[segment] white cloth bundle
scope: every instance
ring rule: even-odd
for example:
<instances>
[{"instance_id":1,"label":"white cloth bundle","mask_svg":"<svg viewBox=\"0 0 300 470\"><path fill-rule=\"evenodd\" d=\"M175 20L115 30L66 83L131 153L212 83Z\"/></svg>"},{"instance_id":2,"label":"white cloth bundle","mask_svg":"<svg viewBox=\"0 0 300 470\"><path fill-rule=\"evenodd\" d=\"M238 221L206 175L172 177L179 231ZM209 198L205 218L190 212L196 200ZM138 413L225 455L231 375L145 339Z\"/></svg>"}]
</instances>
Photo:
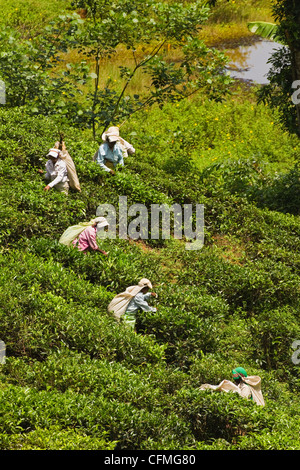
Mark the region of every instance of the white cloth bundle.
<instances>
[{"instance_id":1,"label":"white cloth bundle","mask_svg":"<svg viewBox=\"0 0 300 470\"><path fill-rule=\"evenodd\" d=\"M108 224L105 218L101 217L97 217L94 219L92 219L88 222L82 222L76 225L68 227L65 231L61 236L58 242L67 246L70 246L75 239L88 227L93 225L97 222L97 230L102 227L108 225Z\"/></svg>"},{"instance_id":2,"label":"white cloth bundle","mask_svg":"<svg viewBox=\"0 0 300 470\"><path fill-rule=\"evenodd\" d=\"M60 152L59 156L65 163L67 167L68 176L69 180L69 185L74 189L80 192L81 192L81 189L74 162L67 150L65 145L63 142L62 146L62 150ZM59 149L60 143L61 142L56 142L54 148Z\"/></svg>"},{"instance_id":3,"label":"white cloth bundle","mask_svg":"<svg viewBox=\"0 0 300 470\"><path fill-rule=\"evenodd\" d=\"M108 311L113 314L113 315L118 321L120 318L126 311L126 309L131 300L146 286L151 289L152 287L151 283L148 279L144 278L136 285L128 287L125 291L119 294L113 298L108 307Z\"/></svg>"},{"instance_id":4,"label":"white cloth bundle","mask_svg":"<svg viewBox=\"0 0 300 470\"><path fill-rule=\"evenodd\" d=\"M238 386L232 382L228 380L224 380L217 385L204 384L200 386L200 390L204 390L209 389L217 391L222 391L227 392L232 391L237 393L244 398L248 398L252 396L254 402L260 405L264 406L265 404L263 396L261 390L261 378L258 376L243 377L243 379Z\"/></svg>"}]
</instances>

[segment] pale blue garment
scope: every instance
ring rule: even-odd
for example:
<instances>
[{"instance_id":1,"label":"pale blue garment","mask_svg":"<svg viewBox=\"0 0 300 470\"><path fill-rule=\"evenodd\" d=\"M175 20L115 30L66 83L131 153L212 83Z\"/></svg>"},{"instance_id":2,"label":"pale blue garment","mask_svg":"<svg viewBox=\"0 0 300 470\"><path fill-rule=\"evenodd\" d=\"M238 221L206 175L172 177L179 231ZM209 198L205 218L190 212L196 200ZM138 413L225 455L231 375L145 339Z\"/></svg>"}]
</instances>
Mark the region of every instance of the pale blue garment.
<instances>
[{"instance_id":1,"label":"pale blue garment","mask_svg":"<svg viewBox=\"0 0 300 470\"><path fill-rule=\"evenodd\" d=\"M105 171L109 172L111 170L105 164L105 160L111 161L115 167L118 164L124 166L124 162L122 149L120 144L117 141L112 150L109 146L108 143L104 142L106 143L101 144L98 151L96 159L96 161L100 166Z\"/></svg>"},{"instance_id":2,"label":"pale blue garment","mask_svg":"<svg viewBox=\"0 0 300 470\"><path fill-rule=\"evenodd\" d=\"M143 311L149 311L156 312L156 308L149 306L147 302L151 295L151 293L144 294L140 291L129 303L126 309L126 313L130 313L137 312L140 307Z\"/></svg>"},{"instance_id":3,"label":"pale blue garment","mask_svg":"<svg viewBox=\"0 0 300 470\"><path fill-rule=\"evenodd\" d=\"M136 319L136 314L140 308L141 310L146 311L156 312L156 308L152 307L148 305L147 301L151 295L151 293L144 294L140 291L129 303L126 310L125 314L123 316L123 321L127 324L133 328L135 327Z\"/></svg>"}]
</instances>

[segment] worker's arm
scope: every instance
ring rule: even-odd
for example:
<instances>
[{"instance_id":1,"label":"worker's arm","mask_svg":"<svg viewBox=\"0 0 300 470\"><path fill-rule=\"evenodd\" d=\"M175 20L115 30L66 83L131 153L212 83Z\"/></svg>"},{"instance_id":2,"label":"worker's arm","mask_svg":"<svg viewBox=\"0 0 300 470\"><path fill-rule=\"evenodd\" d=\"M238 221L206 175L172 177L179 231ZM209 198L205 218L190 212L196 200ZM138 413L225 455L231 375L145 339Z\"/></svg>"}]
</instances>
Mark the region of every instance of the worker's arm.
<instances>
[{"instance_id":1,"label":"worker's arm","mask_svg":"<svg viewBox=\"0 0 300 470\"><path fill-rule=\"evenodd\" d=\"M104 145L101 145L99 148L96 159L96 161L104 171L109 172L111 172L111 169L107 167L104 163L105 158L106 154Z\"/></svg>"},{"instance_id":2,"label":"worker's arm","mask_svg":"<svg viewBox=\"0 0 300 470\"><path fill-rule=\"evenodd\" d=\"M135 297L135 302L138 306L140 308L144 311L149 311L156 312L156 308L149 306L149 305L145 299L146 296L146 300L151 294L146 294L138 293Z\"/></svg>"}]
</instances>

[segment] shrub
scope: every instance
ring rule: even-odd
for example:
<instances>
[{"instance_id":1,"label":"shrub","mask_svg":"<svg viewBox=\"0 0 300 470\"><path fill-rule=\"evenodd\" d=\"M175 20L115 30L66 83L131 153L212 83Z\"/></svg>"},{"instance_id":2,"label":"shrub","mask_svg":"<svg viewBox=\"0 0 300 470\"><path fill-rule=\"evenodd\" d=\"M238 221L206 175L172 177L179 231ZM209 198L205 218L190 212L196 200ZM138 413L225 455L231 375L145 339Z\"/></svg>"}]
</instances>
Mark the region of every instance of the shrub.
<instances>
[{"instance_id":1,"label":"shrub","mask_svg":"<svg viewBox=\"0 0 300 470\"><path fill-rule=\"evenodd\" d=\"M43 193L44 182L35 170L44 164L45 153L57 138L60 120L28 117L25 109L0 110L0 196L1 288L0 309L1 339L7 346L6 364L0 367L1 388L0 448L5 449L189 449L266 449L299 448L297 437L299 409L299 374L297 366L291 362L291 343L298 338L300 225L294 202L297 196L297 142L273 122L269 110L249 102L219 104L195 100L134 117L121 131L134 139L136 153L114 177L104 173L91 159L98 145L91 141L88 132L64 127L67 146L75 162L82 188L81 194L70 191L68 198L55 192ZM128 203L144 203L149 211L152 203L203 203L205 207L205 245L200 251L192 252L185 249L185 240L103 240L98 243L108 253L108 257L95 253L84 254L57 242L68 226L94 217L99 203L118 204L120 195L128 196ZM135 333L107 313L107 305L116 294L137 283L143 277L149 278L159 298L153 302L158 312L138 314ZM266 405L263 409L237 396L198 391L201 383L216 383L231 376L231 369L242 364L249 373L261 375ZM288 200L284 193L285 184L294 201Z\"/></svg>"},{"instance_id":2,"label":"shrub","mask_svg":"<svg viewBox=\"0 0 300 470\"><path fill-rule=\"evenodd\" d=\"M218 327L220 327L220 318L216 319L207 319L198 317L178 308L176 309L159 308L158 312L145 315L140 315L136 330L155 336L156 340L165 345L166 347L165 353L167 362L184 369L188 366L193 356L208 353L215 349L217 342Z\"/></svg>"},{"instance_id":3,"label":"shrub","mask_svg":"<svg viewBox=\"0 0 300 470\"><path fill-rule=\"evenodd\" d=\"M299 376L298 368L292 365L292 356L293 352L292 345L294 340L300 337L300 333L298 323L298 309L294 310L289 305L284 307L272 310L262 311L251 324L251 332L254 344L256 345L255 352L255 359L260 366L269 370L276 370L278 375L286 380L289 375Z\"/></svg>"},{"instance_id":4,"label":"shrub","mask_svg":"<svg viewBox=\"0 0 300 470\"><path fill-rule=\"evenodd\" d=\"M258 406L250 401L244 400L235 393L220 393L211 391L189 390L183 388L177 394L177 413L179 409L191 424L192 431L197 441L201 441L208 442L212 439L224 439L228 442L234 442L237 437L252 432L256 433L265 428L272 429L274 422L274 418L262 407Z\"/></svg>"}]
</instances>

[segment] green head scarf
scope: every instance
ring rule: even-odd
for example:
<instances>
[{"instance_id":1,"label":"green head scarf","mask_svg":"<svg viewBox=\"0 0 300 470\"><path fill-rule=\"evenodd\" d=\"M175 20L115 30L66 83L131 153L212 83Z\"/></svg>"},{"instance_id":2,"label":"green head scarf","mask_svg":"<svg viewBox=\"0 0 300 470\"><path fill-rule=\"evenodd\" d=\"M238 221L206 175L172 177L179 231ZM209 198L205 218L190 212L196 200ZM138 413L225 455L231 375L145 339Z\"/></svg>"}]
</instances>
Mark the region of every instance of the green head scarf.
<instances>
[{"instance_id":1,"label":"green head scarf","mask_svg":"<svg viewBox=\"0 0 300 470\"><path fill-rule=\"evenodd\" d=\"M234 380L238 380L240 378L247 377L247 373L244 368L240 367L238 367L232 370L233 378Z\"/></svg>"}]
</instances>

